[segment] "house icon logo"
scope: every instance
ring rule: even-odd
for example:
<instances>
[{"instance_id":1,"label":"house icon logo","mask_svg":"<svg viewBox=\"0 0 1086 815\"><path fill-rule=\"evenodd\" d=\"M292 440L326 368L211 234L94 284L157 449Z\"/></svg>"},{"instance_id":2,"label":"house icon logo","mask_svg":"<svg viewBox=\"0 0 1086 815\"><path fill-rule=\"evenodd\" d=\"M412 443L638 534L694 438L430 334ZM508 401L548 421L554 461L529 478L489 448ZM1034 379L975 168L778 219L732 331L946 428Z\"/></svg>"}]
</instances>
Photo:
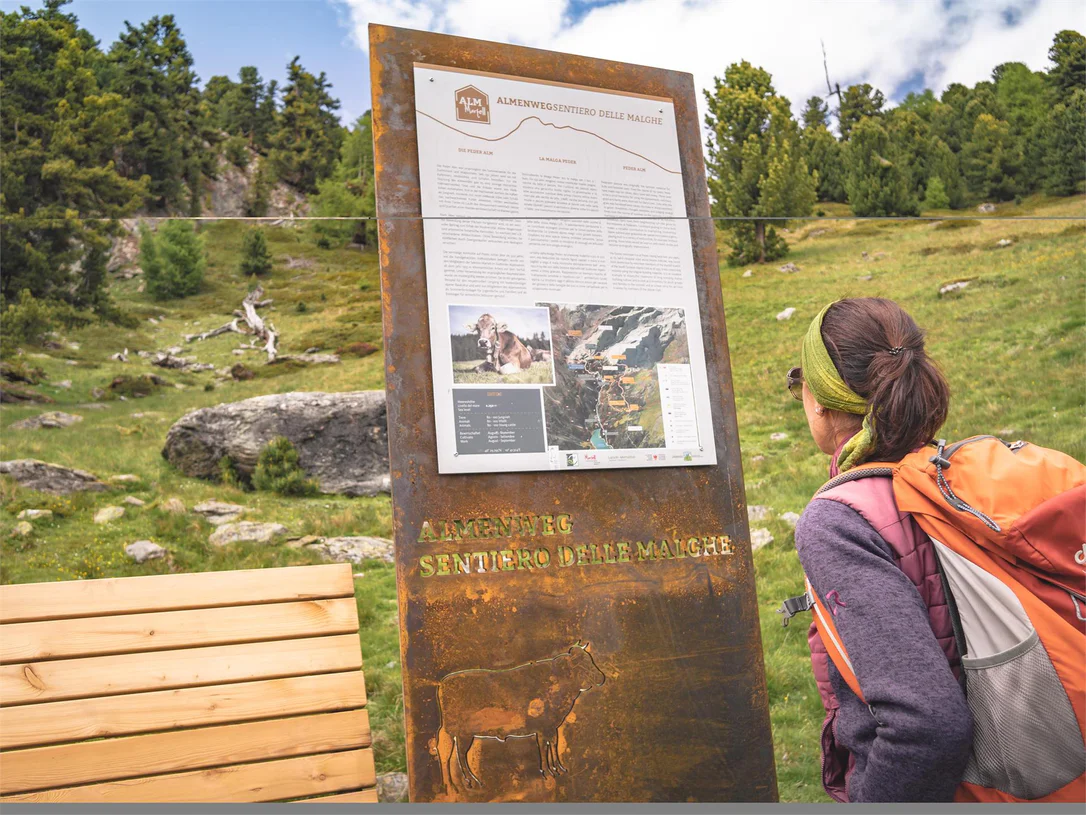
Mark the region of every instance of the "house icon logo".
<instances>
[{"instance_id":1,"label":"house icon logo","mask_svg":"<svg viewBox=\"0 0 1086 815\"><path fill-rule=\"evenodd\" d=\"M470 84L456 91L454 96L455 102L456 117L458 121L490 124L489 99L487 94Z\"/></svg>"}]
</instances>

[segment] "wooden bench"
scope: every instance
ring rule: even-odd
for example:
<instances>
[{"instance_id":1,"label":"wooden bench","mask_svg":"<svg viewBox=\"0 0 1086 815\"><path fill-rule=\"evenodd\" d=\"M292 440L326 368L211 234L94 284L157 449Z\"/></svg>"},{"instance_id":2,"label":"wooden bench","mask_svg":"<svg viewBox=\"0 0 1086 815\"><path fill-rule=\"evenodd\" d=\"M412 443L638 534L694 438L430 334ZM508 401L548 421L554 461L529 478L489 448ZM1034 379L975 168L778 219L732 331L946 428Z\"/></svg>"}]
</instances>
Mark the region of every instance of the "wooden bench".
<instances>
[{"instance_id":1,"label":"wooden bench","mask_svg":"<svg viewBox=\"0 0 1086 815\"><path fill-rule=\"evenodd\" d=\"M103 803L190 802L376 802L377 796L351 566L332 565L0 586L0 802Z\"/></svg>"}]
</instances>

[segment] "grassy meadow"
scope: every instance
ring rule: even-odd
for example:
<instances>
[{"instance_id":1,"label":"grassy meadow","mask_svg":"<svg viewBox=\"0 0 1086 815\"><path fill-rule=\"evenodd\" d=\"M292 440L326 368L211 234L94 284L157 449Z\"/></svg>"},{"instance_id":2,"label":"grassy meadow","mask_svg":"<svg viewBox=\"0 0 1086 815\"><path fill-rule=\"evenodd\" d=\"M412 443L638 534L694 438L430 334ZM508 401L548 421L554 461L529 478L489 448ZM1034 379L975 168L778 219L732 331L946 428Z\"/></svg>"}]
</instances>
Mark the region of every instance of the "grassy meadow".
<instances>
[{"instance_id":1,"label":"grassy meadow","mask_svg":"<svg viewBox=\"0 0 1086 815\"><path fill-rule=\"evenodd\" d=\"M819 781L818 738L822 712L808 663L805 620L783 629L775 609L783 598L800 592L802 580L789 526L776 516L801 510L826 475L827 460L809 439L802 410L784 388L785 371L798 362L799 342L810 320L827 301L846 296L888 296L900 302L928 332L929 349L945 371L952 388L951 417L944 434L951 439L985 431L1056 447L1086 461L1086 369L1086 199L1027 198L1021 205L1001 204L995 216L944 221L864 221L823 219L795 224L786 235L798 273L781 273L778 264L721 269L748 502L773 508L767 527L776 540L754 554L781 797L782 801L827 801ZM288 545L237 545L219 550L206 542L213 527L193 514L174 515L160 507L168 498L180 498L188 506L213 498L246 505L246 519L284 523L294 535L391 535L389 498L287 498L184 477L161 458L168 427L188 410L274 392L363 390L383 387L383 357L343 355L341 365L265 365L258 351L234 356L240 338L229 334L187 345L180 337L220 326L245 295L250 283L237 272L244 223L220 222L200 226L209 250L209 271L200 295L159 303L138 291L140 277L111 284L116 301L142 318L138 330L97 325L65 332L59 341L80 346L49 351L28 346L20 359L48 376L37 389L57 401L54 405L2 406L0 418L4 459L33 458L92 471L101 478L132 473L139 479L108 492L53 499L0 480L0 580L9 583L291 565L313 562L317 556ZM328 353L357 342L381 344L379 285L376 254L317 248L306 227L266 229L275 269L262 284L275 305L261 312L282 334L282 353L300 353L313 346ZM394 574L390 565L370 561L357 569L356 588L378 772L405 768ZM182 345L182 354L224 368L243 361L258 375L247 381L220 380L213 372L186 374L152 368L134 352L162 350ZM121 375L158 373L171 383L145 398L95 402L91 393ZM61 430L13 431L9 425L48 409L83 415L83 422ZM137 539L150 539L168 548L172 557L136 566L122 548ZM120 502L126 494L146 501L107 526L91 523L94 510ZM28 537L9 536L19 510L51 508L53 519L36 522ZM968 287L940 296L940 286L965 280ZM793 319L779 322L774 315L788 307L797 309ZM126 347L131 352L128 364L108 359ZM1009 216L1045 216L1046 220L1004 220Z\"/></svg>"}]
</instances>

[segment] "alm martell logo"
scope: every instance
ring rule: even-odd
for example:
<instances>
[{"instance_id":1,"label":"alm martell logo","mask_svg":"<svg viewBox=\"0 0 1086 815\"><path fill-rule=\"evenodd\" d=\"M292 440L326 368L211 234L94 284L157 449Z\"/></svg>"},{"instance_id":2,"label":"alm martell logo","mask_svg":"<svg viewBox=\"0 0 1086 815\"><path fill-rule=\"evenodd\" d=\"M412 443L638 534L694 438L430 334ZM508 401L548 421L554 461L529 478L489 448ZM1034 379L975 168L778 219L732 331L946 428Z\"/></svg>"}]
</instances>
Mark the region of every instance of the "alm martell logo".
<instances>
[{"instance_id":1,"label":"alm martell logo","mask_svg":"<svg viewBox=\"0 0 1086 815\"><path fill-rule=\"evenodd\" d=\"M470 85L455 91L455 100L456 118L460 121L490 124L488 95L472 85Z\"/></svg>"}]
</instances>

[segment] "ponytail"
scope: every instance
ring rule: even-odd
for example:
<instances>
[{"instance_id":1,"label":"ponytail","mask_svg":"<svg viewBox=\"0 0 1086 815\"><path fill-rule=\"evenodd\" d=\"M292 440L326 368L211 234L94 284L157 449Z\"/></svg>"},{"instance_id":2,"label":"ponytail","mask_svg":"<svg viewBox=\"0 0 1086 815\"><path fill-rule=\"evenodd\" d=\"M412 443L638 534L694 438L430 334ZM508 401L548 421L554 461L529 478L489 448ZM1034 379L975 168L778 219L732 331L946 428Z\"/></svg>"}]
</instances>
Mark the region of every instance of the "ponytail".
<instances>
[{"instance_id":1,"label":"ponytail","mask_svg":"<svg viewBox=\"0 0 1086 815\"><path fill-rule=\"evenodd\" d=\"M947 418L949 402L949 388L940 370L926 352L923 332L903 309L891 300L880 298L857 298L838 301L824 315L821 331L824 343L835 366L847 385L868 403L877 433L875 450L866 458L873 461L896 461L932 440Z\"/></svg>"}]
</instances>

